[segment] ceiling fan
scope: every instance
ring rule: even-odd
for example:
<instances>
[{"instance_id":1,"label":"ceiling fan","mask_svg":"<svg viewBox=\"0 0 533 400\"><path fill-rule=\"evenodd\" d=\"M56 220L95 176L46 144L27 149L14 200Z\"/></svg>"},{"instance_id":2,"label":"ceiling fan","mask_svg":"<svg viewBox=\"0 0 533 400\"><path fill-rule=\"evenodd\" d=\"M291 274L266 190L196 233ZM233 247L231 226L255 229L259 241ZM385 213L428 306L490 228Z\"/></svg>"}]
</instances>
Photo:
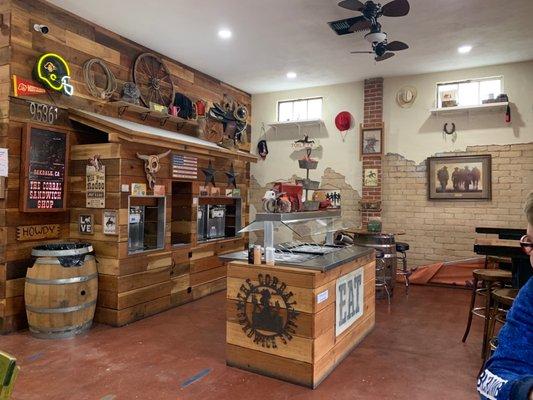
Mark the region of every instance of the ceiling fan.
<instances>
[{"instance_id":1,"label":"ceiling fan","mask_svg":"<svg viewBox=\"0 0 533 400\"><path fill-rule=\"evenodd\" d=\"M394 0L384 5L383 6L370 0L363 3L357 0L342 0L338 6L351 10L361 12L362 15L346 19L329 22L329 26L339 35L343 35L355 32L370 30L365 34L364 38L372 44L372 51L355 51L350 53L354 54L363 53L376 55L375 60L382 61L395 56L393 52L407 49L409 46L405 43L399 41L387 42L387 34L381 30L381 24L377 21L380 16L398 17L407 15L410 9L410 6L407 0Z\"/></svg>"}]
</instances>

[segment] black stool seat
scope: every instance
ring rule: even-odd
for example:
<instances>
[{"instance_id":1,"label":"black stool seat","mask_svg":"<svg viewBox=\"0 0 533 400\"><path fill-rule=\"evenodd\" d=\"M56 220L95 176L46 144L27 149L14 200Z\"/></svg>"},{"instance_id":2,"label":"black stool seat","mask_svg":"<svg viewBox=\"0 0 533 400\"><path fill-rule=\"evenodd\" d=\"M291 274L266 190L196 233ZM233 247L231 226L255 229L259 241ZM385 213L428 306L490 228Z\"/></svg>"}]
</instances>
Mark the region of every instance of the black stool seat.
<instances>
[{"instance_id":1,"label":"black stool seat","mask_svg":"<svg viewBox=\"0 0 533 400\"><path fill-rule=\"evenodd\" d=\"M404 252L408 250L409 250L409 244L404 242L397 242L396 245L396 251L400 252Z\"/></svg>"}]
</instances>

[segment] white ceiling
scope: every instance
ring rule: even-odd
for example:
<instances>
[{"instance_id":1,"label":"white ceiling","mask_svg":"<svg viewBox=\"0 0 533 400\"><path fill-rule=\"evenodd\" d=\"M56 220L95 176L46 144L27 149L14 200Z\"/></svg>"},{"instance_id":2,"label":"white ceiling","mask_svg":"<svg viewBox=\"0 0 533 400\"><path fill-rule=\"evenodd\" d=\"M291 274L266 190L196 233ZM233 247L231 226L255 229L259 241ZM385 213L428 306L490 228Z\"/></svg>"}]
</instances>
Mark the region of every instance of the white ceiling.
<instances>
[{"instance_id":1,"label":"white ceiling","mask_svg":"<svg viewBox=\"0 0 533 400\"><path fill-rule=\"evenodd\" d=\"M368 77L402 75L457 69L533 59L533 0L410 0L411 11L407 16L399 18L382 17L380 21L390 40L400 40L409 44L410 48L381 63L375 63L370 55L349 55L351 50L366 50L369 46L360 33L338 37L325 22L359 14L337 7L337 0L50 0L50 2L183 63L251 93L257 93L361 80ZM228 41L223 41L217 37L218 30L224 27L231 29L234 36ZM461 44L470 44L474 47L469 55L459 55L456 50ZM298 78L290 81L285 76L288 71L297 71Z\"/></svg>"}]
</instances>

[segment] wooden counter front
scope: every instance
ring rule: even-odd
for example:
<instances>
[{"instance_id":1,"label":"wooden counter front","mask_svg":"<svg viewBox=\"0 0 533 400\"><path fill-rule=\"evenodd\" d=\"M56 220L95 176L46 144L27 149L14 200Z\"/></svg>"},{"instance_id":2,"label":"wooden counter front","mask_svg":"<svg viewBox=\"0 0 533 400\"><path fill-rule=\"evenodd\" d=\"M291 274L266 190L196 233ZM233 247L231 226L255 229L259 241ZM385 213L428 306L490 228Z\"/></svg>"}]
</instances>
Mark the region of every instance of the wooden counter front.
<instances>
[{"instance_id":1,"label":"wooden counter front","mask_svg":"<svg viewBox=\"0 0 533 400\"><path fill-rule=\"evenodd\" d=\"M294 267L255 265L236 261L228 264L227 279L227 292L226 359L228 365L313 388L317 387L332 371L372 329L375 323L375 261L373 253L324 272ZM347 321L341 326L336 326L339 321ZM337 313L341 316L338 322Z\"/></svg>"}]
</instances>

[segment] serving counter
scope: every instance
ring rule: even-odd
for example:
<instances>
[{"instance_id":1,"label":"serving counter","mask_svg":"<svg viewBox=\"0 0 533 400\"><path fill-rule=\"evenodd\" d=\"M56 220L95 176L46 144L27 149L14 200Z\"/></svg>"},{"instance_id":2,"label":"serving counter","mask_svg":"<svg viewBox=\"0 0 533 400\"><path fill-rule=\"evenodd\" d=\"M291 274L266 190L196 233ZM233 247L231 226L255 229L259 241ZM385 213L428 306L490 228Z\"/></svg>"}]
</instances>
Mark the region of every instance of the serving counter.
<instances>
[{"instance_id":1,"label":"serving counter","mask_svg":"<svg viewBox=\"0 0 533 400\"><path fill-rule=\"evenodd\" d=\"M304 262L276 261L276 265L255 265L243 260L244 251L222 256L228 262L227 273L227 289L226 360L228 365L251 371L309 387L316 388L372 329L375 323L375 257L373 249L356 246L336 249L329 254L313 256Z\"/></svg>"}]
</instances>

